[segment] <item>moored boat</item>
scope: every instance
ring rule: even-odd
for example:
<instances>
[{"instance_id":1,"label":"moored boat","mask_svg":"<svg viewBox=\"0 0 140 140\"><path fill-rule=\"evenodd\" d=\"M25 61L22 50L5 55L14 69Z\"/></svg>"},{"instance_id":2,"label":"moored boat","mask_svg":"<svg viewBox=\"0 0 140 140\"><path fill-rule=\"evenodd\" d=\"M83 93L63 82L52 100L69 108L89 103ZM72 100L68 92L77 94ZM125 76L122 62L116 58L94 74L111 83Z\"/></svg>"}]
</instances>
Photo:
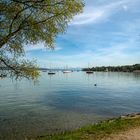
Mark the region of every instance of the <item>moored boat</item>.
<instances>
[{"instance_id":1,"label":"moored boat","mask_svg":"<svg viewBox=\"0 0 140 140\"><path fill-rule=\"evenodd\" d=\"M0 74L0 77L3 78L7 77L7 75L5 74Z\"/></svg>"},{"instance_id":2,"label":"moored boat","mask_svg":"<svg viewBox=\"0 0 140 140\"><path fill-rule=\"evenodd\" d=\"M93 72L91 68L89 66L89 62L88 64L88 68L86 72L88 74L93 74Z\"/></svg>"},{"instance_id":3,"label":"moored boat","mask_svg":"<svg viewBox=\"0 0 140 140\"><path fill-rule=\"evenodd\" d=\"M48 75L54 75L56 73L54 72L50 72L52 71L48 72Z\"/></svg>"},{"instance_id":4,"label":"moored boat","mask_svg":"<svg viewBox=\"0 0 140 140\"><path fill-rule=\"evenodd\" d=\"M73 72L69 70L65 70L65 71L62 72L64 73L69 73Z\"/></svg>"},{"instance_id":5,"label":"moored boat","mask_svg":"<svg viewBox=\"0 0 140 140\"><path fill-rule=\"evenodd\" d=\"M42 72L47 72L47 70L42 70Z\"/></svg>"},{"instance_id":6,"label":"moored boat","mask_svg":"<svg viewBox=\"0 0 140 140\"><path fill-rule=\"evenodd\" d=\"M87 74L93 74L93 71L86 71Z\"/></svg>"}]
</instances>

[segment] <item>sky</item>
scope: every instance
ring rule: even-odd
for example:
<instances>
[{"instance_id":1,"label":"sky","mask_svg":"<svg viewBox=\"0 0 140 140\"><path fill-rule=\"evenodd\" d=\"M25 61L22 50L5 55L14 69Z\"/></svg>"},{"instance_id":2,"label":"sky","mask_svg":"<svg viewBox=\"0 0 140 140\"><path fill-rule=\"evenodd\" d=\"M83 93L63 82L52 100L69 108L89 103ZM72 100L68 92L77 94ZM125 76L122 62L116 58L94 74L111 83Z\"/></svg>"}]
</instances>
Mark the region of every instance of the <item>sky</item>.
<instances>
[{"instance_id":1,"label":"sky","mask_svg":"<svg viewBox=\"0 0 140 140\"><path fill-rule=\"evenodd\" d=\"M85 5L83 13L76 16L74 18L69 24L66 33L58 36L55 43L55 50L51 50L44 48L44 44L40 43L26 48L26 56L30 59L37 59L37 64L41 67L57 67L62 68L66 66L71 67L88 67L88 64L90 67L97 66L107 66L126 65L140 63L140 8L139 10L140 4L140 0L85 0Z\"/></svg>"}]
</instances>

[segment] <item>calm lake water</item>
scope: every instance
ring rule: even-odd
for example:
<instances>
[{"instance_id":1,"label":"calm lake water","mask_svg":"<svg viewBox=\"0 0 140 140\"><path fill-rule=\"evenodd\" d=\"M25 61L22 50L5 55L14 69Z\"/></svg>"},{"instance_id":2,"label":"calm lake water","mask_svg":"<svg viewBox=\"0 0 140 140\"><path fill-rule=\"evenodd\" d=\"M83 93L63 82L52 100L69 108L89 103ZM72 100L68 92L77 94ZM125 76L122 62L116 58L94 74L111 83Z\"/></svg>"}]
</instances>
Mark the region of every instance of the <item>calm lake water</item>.
<instances>
[{"instance_id":1,"label":"calm lake water","mask_svg":"<svg viewBox=\"0 0 140 140\"><path fill-rule=\"evenodd\" d=\"M34 85L31 81L24 80L20 81L16 81L9 79L0 79L0 140L21 140L27 137L34 137L40 135L45 135L51 133L56 133L61 131L74 129L84 125L94 123L106 119L119 116L119 115L131 113L140 112L140 73L139 75L132 73L116 73L110 72L106 73L98 72L89 75L84 72L75 72L67 74L63 74L62 72L57 72L56 75L50 76L46 73L42 73L38 83ZM97 82L97 86L93 85Z\"/></svg>"}]
</instances>

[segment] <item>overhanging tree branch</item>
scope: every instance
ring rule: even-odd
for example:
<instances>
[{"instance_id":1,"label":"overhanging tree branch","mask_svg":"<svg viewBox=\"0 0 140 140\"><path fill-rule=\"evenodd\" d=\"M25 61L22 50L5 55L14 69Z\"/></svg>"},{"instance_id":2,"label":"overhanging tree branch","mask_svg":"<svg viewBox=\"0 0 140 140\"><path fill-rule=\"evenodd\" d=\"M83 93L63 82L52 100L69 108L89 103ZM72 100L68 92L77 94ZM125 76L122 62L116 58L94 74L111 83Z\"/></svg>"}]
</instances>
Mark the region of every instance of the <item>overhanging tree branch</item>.
<instances>
[{"instance_id":1,"label":"overhanging tree branch","mask_svg":"<svg viewBox=\"0 0 140 140\"><path fill-rule=\"evenodd\" d=\"M55 38L59 33L64 33L66 29L68 23L73 17L75 15L81 12L82 12L83 4L82 0L54 0L56 1L50 0L8 0L4 2L4 0L2 0L2 3L0 3L0 13L1 11L0 18L0 55L1 55L4 50L4 54L11 54L6 57L0 56L0 64L1 63L2 63L7 67L14 73L18 75L17 73L20 72L19 74L24 76L22 77L32 77L32 78L38 75L37 70L33 63L32 63L28 61L18 61L22 53L24 56L24 45L30 43L38 43L40 40L44 42L47 46L51 48L54 44ZM15 60L16 61L11 62L9 56L14 58Z\"/></svg>"}]
</instances>

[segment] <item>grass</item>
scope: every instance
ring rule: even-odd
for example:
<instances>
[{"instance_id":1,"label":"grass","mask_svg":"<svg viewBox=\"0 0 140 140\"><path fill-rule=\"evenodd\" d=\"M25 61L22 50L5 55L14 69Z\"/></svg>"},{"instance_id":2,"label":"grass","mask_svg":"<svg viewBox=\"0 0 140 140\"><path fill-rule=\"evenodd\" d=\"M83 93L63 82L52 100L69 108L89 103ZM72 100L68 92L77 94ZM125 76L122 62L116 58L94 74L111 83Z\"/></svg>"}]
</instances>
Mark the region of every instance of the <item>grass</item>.
<instances>
[{"instance_id":1,"label":"grass","mask_svg":"<svg viewBox=\"0 0 140 140\"><path fill-rule=\"evenodd\" d=\"M98 124L86 126L72 132L67 132L63 133L50 136L45 136L39 137L35 140L91 140L89 139L95 140L99 140L110 135L110 134L114 134L131 129L132 128L140 127L140 116L136 117L131 117L119 118L102 122L98 123Z\"/></svg>"}]
</instances>

